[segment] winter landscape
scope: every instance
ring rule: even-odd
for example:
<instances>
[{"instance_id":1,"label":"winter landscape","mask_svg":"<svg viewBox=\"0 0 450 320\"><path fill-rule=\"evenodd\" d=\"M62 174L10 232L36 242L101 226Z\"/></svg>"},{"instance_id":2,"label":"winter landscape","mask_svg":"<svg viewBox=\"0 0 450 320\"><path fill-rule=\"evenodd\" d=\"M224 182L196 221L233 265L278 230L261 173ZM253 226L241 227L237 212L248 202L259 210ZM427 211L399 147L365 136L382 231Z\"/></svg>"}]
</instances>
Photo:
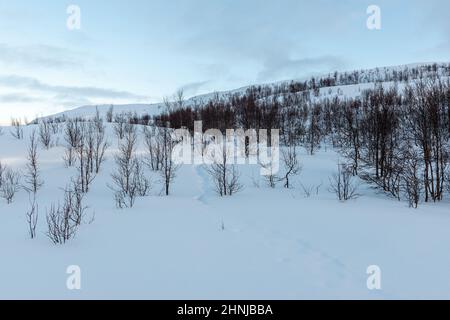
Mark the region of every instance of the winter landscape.
<instances>
[{"instance_id":1,"label":"winter landscape","mask_svg":"<svg viewBox=\"0 0 450 320\"><path fill-rule=\"evenodd\" d=\"M304 299L450 299L450 62L437 53L433 62L412 62L409 56L405 63L348 68L331 66L323 70L261 78L209 88L210 83L197 93L182 85L157 100L128 92L126 87L108 92L86 82L44 84L64 66L42 66L57 60L49 46L44 54L17 50L18 44L0 44L0 61L4 66L0 80L0 178L0 299ZM85 49L90 40L70 39ZM364 6L361 21L368 19ZM29 70L28 78L17 74ZM13 9L8 6L0 5L0 10ZM70 19L78 11L68 11ZM31 79L43 74L44 80Z\"/></svg>"}]
</instances>

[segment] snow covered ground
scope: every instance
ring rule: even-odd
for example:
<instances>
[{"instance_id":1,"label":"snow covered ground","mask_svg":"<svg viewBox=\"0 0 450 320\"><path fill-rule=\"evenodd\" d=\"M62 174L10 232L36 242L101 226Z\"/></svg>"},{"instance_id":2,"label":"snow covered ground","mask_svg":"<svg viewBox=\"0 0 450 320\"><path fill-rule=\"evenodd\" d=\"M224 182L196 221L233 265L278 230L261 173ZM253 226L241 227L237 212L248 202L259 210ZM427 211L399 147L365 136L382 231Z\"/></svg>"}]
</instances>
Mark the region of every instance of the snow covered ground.
<instances>
[{"instance_id":1,"label":"snow covered ground","mask_svg":"<svg viewBox=\"0 0 450 320\"><path fill-rule=\"evenodd\" d=\"M76 172L63 166L63 147L55 147L49 150L39 149L40 162L45 185L39 192L39 219L37 240L29 240L25 215L28 205L28 195L22 190L11 205L0 199L0 299L239 299L341 299L450 298L450 202L423 205L418 209L409 209L407 203L388 198L363 185L359 189L362 197L345 203L338 202L329 190L329 177L335 170L339 156L333 151L323 149L314 156L301 154L302 172L296 179L294 189L286 190L280 185L275 189L268 188L260 178L258 167L244 166L240 168L245 189L231 198L220 198L214 193L210 179L202 167L184 166L179 170L171 197L160 196L161 184L155 176L151 197L137 199L135 209L116 210L112 192L107 188L114 163L111 156L117 146L111 128L107 129L114 146L109 149L107 162L87 197L90 212L95 212L95 222L82 226L76 238L63 246L54 246L46 236L45 212L51 203L61 201L64 187ZM0 140L0 160L13 168L24 168L28 137L33 127L25 127L25 139L17 142L6 129ZM382 291L368 291L366 270L369 265L378 265L382 272ZM71 265L80 265L82 289L78 291L68 291L66 268ZM305 195L301 185L314 190L309 198Z\"/></svg>"},{"instance_id":2,"label":"snow covered ground","mask_svg":"<svg viewBox=\"0 0 450 320\"><path fill-rule=\"evenodd\" d=\"M395 73L402 72L407 73L414 69L422 70L424 78L428 75L427 69L432 66L432 63L416 63L412 64L400 65L371 69L359 70L359 81L357 84L345 85L339 85L321 88L318 96L313 95L313 90L310 90L312 102L319 102L323 99L328 98L350 99L360 97L365 90L374 89L375 85L388 74L391 78ZM114 114L127 114L148 115L152 116L161 114L166 108L164 102L149 104L133 104L113 105L109 104L89 105L78 107L48 116L52 118L63 116L70 118L93 118L98 110L101 116L104 118L111 106L113 106ZM274 87L281 84L288 84L294 81L303 82L311 78L302 78L275 82L273 83L262 83L255 85L238 88L233 90L207 93L185 99L184 106L195 107L206 103L217 96L222 98L235 94L243 94L251 87L263 86ZM386 90L396 86L399 91L403 91L406 85L403 81L396 82L390 81L383 81L382 85ZM448 76L444 73L443 68L447 67L448 63L440 62L436 64L442 81L449 81ZM320 79L331 77L333 74L323 74L316 77L316 82ZM338 73L338 75L346 75L355 72L355 70L351 71ZM169 99L178 99L175 97L170 97ZM413 83L414 79L409 82Z\"/></svg>"}]
</instances>

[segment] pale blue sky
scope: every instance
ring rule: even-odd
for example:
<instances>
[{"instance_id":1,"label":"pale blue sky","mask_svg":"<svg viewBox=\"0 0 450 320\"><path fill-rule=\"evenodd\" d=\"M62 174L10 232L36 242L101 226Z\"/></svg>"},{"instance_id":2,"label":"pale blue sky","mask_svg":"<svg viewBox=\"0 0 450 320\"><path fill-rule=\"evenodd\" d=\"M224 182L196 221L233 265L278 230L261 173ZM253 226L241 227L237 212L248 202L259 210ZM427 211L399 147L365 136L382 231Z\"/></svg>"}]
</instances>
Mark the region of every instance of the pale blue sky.
<instances>
[{"instance_id":1,"label":"pale blue sky","mask_svg":"<svg viewBox=\"0 0 450 320\"><path fill-rule=\"evenodd\" d=\"M297 78L339 70L346 70L420 62L437 61L449 62L450 54L450 22L448 18L450 3L446 0L415 1L411 0L338 0L276 0L76 0L72 1L50 0L0 0L0 122L8 121L11 116L24 116L28 118L90 103L112 103L155 102L183 87L188 96L212 91L231 89L250 84ZM366 27L366 9L371 3L380 6L382 15L382 30L370 32ZM70 31L66 28L67 8L71 3L81 7L81 31Z\"/></svg>"}]
</instances>

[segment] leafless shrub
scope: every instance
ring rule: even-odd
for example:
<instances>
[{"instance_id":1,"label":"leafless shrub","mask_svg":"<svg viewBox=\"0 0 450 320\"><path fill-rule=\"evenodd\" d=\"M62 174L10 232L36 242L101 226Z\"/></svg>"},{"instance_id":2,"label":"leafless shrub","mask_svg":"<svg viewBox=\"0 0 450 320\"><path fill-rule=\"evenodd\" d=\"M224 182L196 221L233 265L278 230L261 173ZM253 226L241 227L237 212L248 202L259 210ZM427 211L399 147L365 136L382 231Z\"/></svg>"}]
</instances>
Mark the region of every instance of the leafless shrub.
<instances>
[{"instance_id":1,"label":"leafless shrub","mask_svg":"<svg viewBox=\"0 0 450 320\"><path fill-rule=\"evenodd\" d=\"M269 161L264 162L260 162L261 167L268 173L264 175L267 185L271 188L275 188L277 183L283 180L278 176L277 171L278 173L278 167L276 163L276 161L272 155L271 155L268 160Z\"/></svg>"},{"instance_id":2,"label":"leafless shrub","mask_svg":"<svg viewBox=\"0 0 450 320\"><path fill-rule=\"evenodd\" d=\"M71 183L64 191L65 200L64 205L65 208L69 208L71 212L70 217L74 223L78 226L82 224L87 208L83 203L84 203L85 192L84 194L80 182L76 180L72 180Z\"/></svg>"},{"instance_id":3,"label":"leafless shrub","mask_svg":"<svg viewBox=\"0 0 450 320\"><path fill-rule=\"evenodd\" d=\"M139 196L148 196L150 189L150 180L145 177L143 170L142 161L135 156L135 151L137 140L137 132L136 127L132 126L133 129L127 131L127 133L124 137L124 142L120 144L118 153L115 157L116 169L112 176L113 185L109 186L114 192L115 201L118 208L133 207L136 199Z\"/></svg>"},{"instance_id":4,"label":"leafless shrub","mask_svg":"<svg viewBox=\"0 0 450 320\"><path fill-rule=\"evenodd\" d=\"M87 193L90 185L94 178L90 171L91 160L90 156L92 152L93 147L92 138L89 131L88 133L85 123L80 123L80 135L79 139L78 144L75 148L75 155L77 160L78 178L78 182L80 183L81 187L83 193ZM90 141L86 140L90 139Z\"/></svg>"},{"instance_id":5,"label":"leafless shrub","mask_svg":"<svg viewBox=\"0 0 450 320\"><path fill-rule=\"evenodd\" d=\"M10 132L13 137L19 140L22 140L23 138L23 129L22 124L20 119L16 119L14 118L12 119L11 120L11 124L12 128Z\"/></svg>"},{"instance_id":6,"label":"leafless shrub","mask_svg":"<svg viewBox=\"0 0 450 320\"><path fill-rule=\"evenodd\" d=\"M304 184L300 183L300 185L302 189L303 193L305 197L306 198L310 198L313 192L315 187L313 185L305 186Z\"/></svg>"},{"instance_id":7,"label":"leafless shrub","mask_svg":"<svg viewBox=\"0 0 450 320\"><path fill-rule=\"evenodd\" d=\"M67 167L71 167L75 164L76 160L76 155L75 150L81 143L82 136L81 123L78 119L68 119L65 126L64 133L64 139L66 143L66 149L65 153L63 157L65 163Z\"/></svg>"},{"instance_id":8,"label":"leafless shrub","mask_svg":"<svg viewBox=\"0 0 450 320\"><path fill-rule=\"evenodd\" d=\"M239 182L240 178L240 174L235 164L229 164L226 152L224 151L221 157L222 161L215 161L210 165L206 165L205 168L208 173L212 179L214 183L216 191L220 196L231 196L238 192L242 190L243 186Z\"/></svg>"},{"instance_id":9,"label":"leafless shrub","mask_svg":"<svg viewBox=\"0 0 450 320\"><path fill-rule=\"evenodd\" d=\"M184 90L180 89L172 96L174 97L164 97L164 105L167 113L169 114L173 112L181 110L184 106Z\"/></svg>"},{"instance_id":10,"label":"leafless shrub","mask_svg":"<svg viewBox=\"0 0 450 320\"><path fill-rule=\"evenodd\" d=\"M113 119L114 109L113 105L111 105L106 114L106 120L108 123L112 123Z\"/></svg>"},{"instance_id":11,"label":"leafless shrub","mask_svg":"<svg viewBox=\"0 0 450 320\"><path fill-rule=\"evenodd\" d=\"M450 195L450 170L449 170L446 175L446 182L447 180L446 184L447 190Z\"/></svg>"},{"instance_id":12,"label":"leafless shrub","mask_svg":"<svg viewBox=\"0 0 450 320\"><path fill-rule=\"evenodd\" d=\"M67 167L72 167L74 163L75 160L74 151L71 147L67 147L66 145L66 148L62 157L63 161L64 161L64 165Z\"/></svg>"},{"instance_id":13,"label":"leafless shrub","mask_svg":"<svg viewBox=\"0 0 450 320\"><path fill-rule=\"evenodd\" d=\"M51 241L55 244L65 244L69 240L75 237L77 230L78 226L71 218L71 212L69 207L63 206L63 207L52 205L50 209L47 213L46 219L48 228L47 235Z\"/></svg>"},{"instance_id":14,"label":"leafless shrub","mask_svg":"<svg viewBox=\"0 0 450 320\"><path fill-rule=\"evenodd\" d=\"M47 119L42 119L44 120L39 121L39 137L42 144L47 150L51 147L52 137L52 130L51 125Z\"/></svg>"},{"instance_id":15,"label":"leafless shrub","mask_svg":"<svg viewBox=\"0 0 450 320\"><path fill-rule=\"evenodd\" d=\"M239 182L240 174L238 170L236 165L225 165L216 163L206 167L206 170L209 174L213 180L215 187L217 193L221 196L230 196L242 190L242 186Z\"/></svg>"},{"instance_id":16,"label":"leafless shrub","mask_svg":"<svg viewBox=\"0 0 450 320\"><path fill-rule=\"evenodd\" d=\"M6 169L6 166L3 165L1 161L0 162L0 191L2 186L3 181L4 173Z\"/></svg>"},{"instance_id":17,"label":"leafless shrub","mask_svg":"<svg viewBox=\"0 0 450 320\"><path fill-rule=\"evenodd\" d=\"M107 140L105 136L106 129L103 123L103 121L100 117L98 110L97 110L95 119L94 120L94 150L93 155L94 159L95 171L98 175L102 164L105 160L105 152L109 146L109 142Z\"/></svg>"},{"instance_id":18,"label":"leafless shrub","mask_svg":"<svg viewBox=\"0 0 450 320\"><path fill-rule=\"evenodd\" d=\"M36 194L39 189L43 186L43 182L40 176L40 172L38 163L37 142L36 131L33 131L30 136L30 140L28 148L28 153L27 158L28 162L26 166L25 183L26 181L25 189L29 192Z\"/></svg>"},{"instance_id":19,"label":"leafless shrub","mask_svg":"<svg viewBox=\"0 0 450 320\"><path fill-rule=\"evenodd\" d=\"M423 186L421 180L419 156L416 150L410 149L409 148L406 152L403 162L402 173L402 184L404 192L408 200L410 207L417 208L419 204L423 190Z\"/></svg>"},{"instance_id":20,"label":"leafless shrub","mask_svg":"<svg viewBox=\"0 0 450 320\"><path fill-rule=\"evenodd\" d=\"M135 160L134 169L132 180L132 185L136 187L138 196L143 197L145 197L149 195L151 187L150 179L147 178L144 173L143 161L140 159L136 158Z\"/></svg>"},{"instance_id":21,"label":"leafless shrub","mask_svg":"<svg viewBox=\"0 0 450 320\"><path fill-rule=\"evenodd\" d=\"M126 136L130 134L131 133L136 132L136 134L138 134L136 125L132 123L130 123L131 115L128 115L126 119L127 119L127 121L124 126L124 135Z\"/></svg>"},{"instance_id":22,"label":"leafless shrub","mask_svg":"<svg viewBox=\"0 0 450 320\"><path fill-rule=\"evenodd\" d=\"M125 138L125 141L119 145L119 150L118 154L114 157L117 167L117 173L113 174L113 180L119 179L121 187L124 191L128 192L132 174L134 167L135 152L137 141L137 134L136 130L132 131L129 131Z\"/></svg>"},{"instance_id":23,"label":"leafless shrub","mask_svg":"<svg viewBox=\"0 0 450 320\"><path fill-rule=\"evenodd\" d=\"M318 195L323 184L324 183L321 183L317 185L305 185L302 183L300 183L300 186L302 190L302 192L305 198L310 198L313 194L317 196Z\"/></svg>"},{"instance_id":24,"label":"leafless shrub","mask_svg":"<svg viewBox=\"0 0 450 320\"><path fill-rule=\"evenodd\" d=\"M284 181L285 181L284 187L289 189L291 185L290 184L290 180L289 180L291 176L299 174L301 170L301 166L299 162L295 146L289 146L287 150L283 150L282 153L283 160L285 169Z\"/></svg>"},{"instance_id":25,"label":"leafless shrub","mask_svg":"<svg viewBox=\"0 0 450 320\"><path fill-rule=\"evenodd\" d=\"M345 201L359 197L357 190L358 186L354 181L354 177L351 171L346 166L342 164L338 164L338 172L333 175L330 179L330 191L336 194L336 195L340 201Z\"/></svg>"},{"instance_id":26,"label":"leafless shrub","mask_svg":"<svg viewBox=\"0 0 450 320\"><path fill-rule=\"evenodd\" d=\"M9 168L6 168L2 174L2 182L0 183L1 187L0 189L1 195L7 202L8 204L12 203L13 200L15 196L20 189L20 173L19 171L15 171Z\"/></svg>"},{"instance_id":27,"label":"leafless shrub","mask_svg":"<svg viewBox=\"0 0 450 320\"><path fill-rule=\"evenodd\" d=\"M125 114L117 114L114 118L114 131L118 139L121 140L124 138L125 134L125 127L127 123L127 118Z\"/></svg>"},{"instance_id":28,"label":"leafless shrub","mask_svg":"<svg viewBox=\"0 0 450 320\"><path fill-rule=\"evenodd\" d=\"M147 127L149 126L144 126L143 129L144 137L144 141L147 151L148 156L146 162L149 168L154 171L160 171L162 164L162 147L160 141L162 140L156 137L160 134L158 128L155 126Z\"/></svg>"},{"instance_id":29,"label":"leafless shrub","mask_svg":"<svg viewBox=\"0 0 450 320\"><path fill-rule=\"evenodd\" d=\"M75 153L77 161L78 177L81 187L83 193L87 193L91 185L100 169L100 166L104 159L104 154L108 144L105 140L103 125L91 121L86 123L82 123L79 125L80 133L78 144L75 148Z\"/></svg>"},{"instance_id":30,"label":"leafless shrub","mask_svg":"<svg viewBox=\"0 0 450 320\"><path fill-rule=\"evenodd\" d=\"M320 183L320 184L315 187L316 195L316 196L319 195L320 190L323 184L323 182Z\"/></svg>"},{"instance_id":31,"label":"leafless shrub","mask_svg":"<svg viewBox=\"0 0 450 320\"><path fill-rule=\"evenodd\" d=\"M132 168L131 174L129 178L128 187L126 185L126 181L125 176L121 175L126 171L120 170L121 174L117 172L113 174L113 181L114 185L110 187L114 192L114 196L117 208L132 208L134 205L137 197L143 197L148 196L151 188L150 180L146 178L142 170L142 164L137 158L133 159L131 164Z\"/></svg>"},{"instance_id":32,"label":"leafless shrub","mask_svg":"<svg viewBox=\"0 0 450 320\"><path fill-rule=\"evenodd\" d=\"M59 123L56 119L50 118L48 118L48 120L51 130L52 134L55 135L59 133L60 133L60 127Z\"/></svg>"},{"instance_id":33,"label":"leafless shrub","mask_svg":"<svg viewBox=\"0 0 450 320\"><path fill-rule=\"evenodd\" d=\"M171 136L170 128L166 127L167 128L161 128L159 133L157 137L159 140L158 144L160 145L162 153L161 154L161 167L160 174L163 180L165 192L165 196L169 196L170 192L170 186L176 176L176 173L179 167L173 160L172 154L176 144L179 143Z\"/></svg>"},{"instance_id":34,"label":"leafless shrub","mask_svg":"<svg viewBox=\"0 0 450 320\"><path fill-rule=\"evenodd\" d=\"M29 194L29 197L30 209L27 211L26 216L30 238L33 239L36 237L36 230L38 219L38 205L36 201L36 196L33 192L33 195Z\"/></svg>"},{"instance_id":35,"label":"leafless shrub","mask_svg":"<svg viewBox=\"0 0 450 320\"><path fill-rule=\"evenodd\" d=\"M48 225L47 235L54 244L63 244L75 237L78 228L83 222L87 208L83 203L84 201L84 194L80 182L76 180L72 180L69 186L64 189L64 196L63 205L52 205L50 209L47 213L47 227Z\"/></svg>"}]
</instances>

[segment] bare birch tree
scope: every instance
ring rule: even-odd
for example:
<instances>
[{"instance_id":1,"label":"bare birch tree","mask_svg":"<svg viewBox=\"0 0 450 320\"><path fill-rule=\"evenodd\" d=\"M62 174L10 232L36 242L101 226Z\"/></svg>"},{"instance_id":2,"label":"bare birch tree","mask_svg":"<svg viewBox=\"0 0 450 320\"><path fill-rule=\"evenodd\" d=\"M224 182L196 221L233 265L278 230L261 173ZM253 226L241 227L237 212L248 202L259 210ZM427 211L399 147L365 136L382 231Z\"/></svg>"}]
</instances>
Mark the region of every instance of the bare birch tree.
<instances>
[{"instance_id":1,"label":"bare birch tree","mask_svg":"<svg viewBox=\"0 0 450 320\"><path fill-rule=\"evenodd\" d=\"M28 162L26 166L25 181L26 182L25 189L29 192L36 194L38 190L42 187L44 183L40 176L40 171L38 161L38 144L37 140L36 131L33 131L30 136L30 139L28 149L28 153L27 158Z\"/></svg>"}]
</instances>

